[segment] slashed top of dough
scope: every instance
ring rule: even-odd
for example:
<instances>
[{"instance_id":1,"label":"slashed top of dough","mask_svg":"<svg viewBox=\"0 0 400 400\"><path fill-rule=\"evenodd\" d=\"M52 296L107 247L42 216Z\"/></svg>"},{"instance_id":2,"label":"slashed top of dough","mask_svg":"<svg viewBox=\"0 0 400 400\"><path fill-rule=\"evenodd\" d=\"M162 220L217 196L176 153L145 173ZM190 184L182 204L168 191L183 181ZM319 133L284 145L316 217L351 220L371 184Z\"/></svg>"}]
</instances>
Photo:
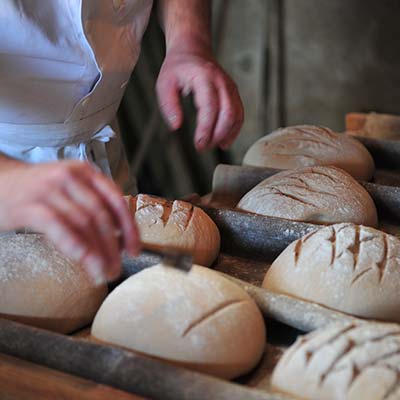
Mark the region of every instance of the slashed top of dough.
<instances>
[{"instance_id":1,"label":"slashed top of dough","mask_svg":"<svg viewBox=\"0 0 400 400\"><path fill-rule=\"evenodd\" d=\"M319 223L327 223L350 222L374 226L377 224L377 217L376 208L369 194L357 181L344 171L334 167L318 166L281 172L266 179L257 185L241 198L237 206L241 209L263 215L279 217L299 221Z\"/></svg>"},{"instance_id":2,"label":"slashed top of dough","mask_svg":"<svg viewBox=\"0 0 400 400\"><path fill-rule=\"evenodd\" d=\"M284 354L274 371L272 381L274 387L282 392L290 393L305 399L310 399L387 400L398 399L400 394L400 326L396 324L362 323L347 323L340 325L335 325L299 338Z\"/></svg>"},{"instance_id":3,"label":"slashed top of dough","mask_svg":"<svg viewBox=\"0 0 400 400\"><path fill-rule=\"evenodd\" d=\"M177 249L190 252L193 254L195 262L201 265L210 266L218 255L220 244L220 236L218 228L212 219L201 209L187 202L178 200L172 201L166 199L142 194L132 197L125 197L130 210L136 221L143 243L156 248L163 247Z\"/></svg>"},{"instance_id":4,"label":"slashed top of dough","mask_svg":"<svg viewBox=\"0 0 400 400\"><path fill-rule=\"evenodd\" d=\"M184 232L188 227L194 215L194 207L192 204L178 200L172 201L147 195L140 194L132 199L132 210L135 214L135 217L139 224L143 223L144 224L153 225L161 222L165 228L168 225L174 225L179 231Z\"/></svg>"},{"instance_id":5,"label":"slashed top of dough","mask_svg":"<svg viewBox=\"0 0 400 400\"><path fill-rule=\"evenodd\" d=\"M325 227L310 233L288 246L273 263L264 278L263 286L274 291L321 304L340 311L362 317L396 322L400 322L400 296L400 240L393 236L372 228L347 223Z\"/></svg>"},{"instance_id":6,"label":"slashed top of dough","mask_svg":"<svg viewBox=\"0 0 400 400\"><path fill-rule=\"evenodd\" d=\"M309 125L298 125L279 129L263 137L251 146L244 157L243 164L282 169L289 169L321 165L331 165L342 168L358 179L369 180L374 172L374 161L366 148L357 140L345 134L339 134L326 127Z\"/></svg>"}]
</instances>

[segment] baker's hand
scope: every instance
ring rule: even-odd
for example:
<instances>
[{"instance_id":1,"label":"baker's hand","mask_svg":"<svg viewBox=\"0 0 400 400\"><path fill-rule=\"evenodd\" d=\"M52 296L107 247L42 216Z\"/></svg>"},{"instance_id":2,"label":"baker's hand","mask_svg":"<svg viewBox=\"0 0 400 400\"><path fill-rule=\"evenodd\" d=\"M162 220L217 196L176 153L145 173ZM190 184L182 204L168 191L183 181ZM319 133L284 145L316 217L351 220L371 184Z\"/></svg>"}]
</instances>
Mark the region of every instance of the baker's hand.
<instances>
[{"instance_id":1,"label":"baker's hand","mask_svg":"<svg viewBox=\"0 0 400 400\"><path fill-rule=\"evenodd\" d=\"M139 245L139 235L122 195L114 184L88 164L76 161L65 161L36 165L10 160L0 164L0 230L5 231L26 227L45 234L61 252L84 265L96 283L114 279L119 275L121 268L120 252L122 248L133 254L137 254Z\"/></svg>"},{"instance_id":2,"label":"baker's hand","mask_svg":"<svg viewBox=\"0 0 400 400\"><path fill-rule=\"evenodd\" d=\"M156 88L161 112L172 130L177 130L183 123L183 112L180 97L181 93L185 96L192 92L197 110L197 119L194 140L196 148L200 151L218 146L225 151L232 144L239 132L243 122L244 115L243 106L236 85L207 52L193 52L172 50L167 53L159 75Z\"/></svg>"}]
</instances>

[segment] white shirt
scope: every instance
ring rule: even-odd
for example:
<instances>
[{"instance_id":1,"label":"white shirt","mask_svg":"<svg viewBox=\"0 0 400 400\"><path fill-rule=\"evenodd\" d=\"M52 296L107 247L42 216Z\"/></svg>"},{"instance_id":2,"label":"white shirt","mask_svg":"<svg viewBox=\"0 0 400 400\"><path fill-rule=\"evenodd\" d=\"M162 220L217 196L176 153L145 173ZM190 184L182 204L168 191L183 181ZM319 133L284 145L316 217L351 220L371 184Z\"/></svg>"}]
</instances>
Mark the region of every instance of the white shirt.
<instances>
[{"instance_id":1,"label":"white shirt","mask_svg":"<svg viewBox=\"0 0 400 400\"><path fill-rule=\"evenodd\" d=\"M99 144L108 141L114 134L109 125L116 113L126 85L140 52L140 43L151 12L152 0L1 0L0 15L0 152L30 162L54 161L63 158L91 159L90 154L98 153L96 159L104 158L104 147Z\"/></svg>"}]
</instances>

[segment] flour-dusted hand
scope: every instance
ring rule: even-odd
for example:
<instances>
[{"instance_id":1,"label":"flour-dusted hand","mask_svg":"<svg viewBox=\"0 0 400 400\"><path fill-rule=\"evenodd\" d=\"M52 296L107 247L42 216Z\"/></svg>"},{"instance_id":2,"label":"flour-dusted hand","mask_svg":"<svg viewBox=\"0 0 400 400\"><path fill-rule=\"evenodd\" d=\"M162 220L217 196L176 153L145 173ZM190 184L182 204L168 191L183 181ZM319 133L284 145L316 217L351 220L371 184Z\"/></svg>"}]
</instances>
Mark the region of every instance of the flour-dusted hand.
<instances>
[{"instance_id":1,"label":"flour-dusted hand","mask_svg":"<svg viewBox=\"0 0 400 400\"><path fill-rule=\"evenodd\" d=\"M195 145L198 150L204 150L218 146L225 150L230 146L237 136L243 123L244 115L243 107L238 90L235 84L214 59L211 52L210 17L210 0L186 0L183 8L180 0L159 0L159 7L160 21L164 29L166 37L166 56L157 81L157 93L161 111L171 129L178 129L183 123L183 113L180 96L192 93L197 111L197 124L194 139Z\"/></svg>"},{"instance_id":2,"label":"flour-dusted hand","mask_svg":"<svg viewBox=\"0 0 400 400\"><path fill-rule=\"evenodd\" d=\"M119 275L121 268L120 252L123 248L132 254L137 254L139 245L139 234L121 193L114 183L86 163L75 161L64 161L53 163L31 165L1 157L0 168L0 230L5 231L26 227L45 234L61 252L84 265L95 280L114 279Z\"/></svg>"}]
</instances>

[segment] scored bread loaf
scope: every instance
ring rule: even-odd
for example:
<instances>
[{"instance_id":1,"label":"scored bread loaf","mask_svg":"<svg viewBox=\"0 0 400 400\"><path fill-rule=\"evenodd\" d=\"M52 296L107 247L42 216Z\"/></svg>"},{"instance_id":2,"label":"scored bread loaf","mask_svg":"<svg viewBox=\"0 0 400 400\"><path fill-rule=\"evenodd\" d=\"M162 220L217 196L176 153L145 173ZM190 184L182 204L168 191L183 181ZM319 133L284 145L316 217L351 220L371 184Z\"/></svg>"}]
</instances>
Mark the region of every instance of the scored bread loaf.
<instances>
[{"instance_id":1,"label":"scored bread loaf","mask_svg":"<svg viewBox=\"0 0 400 400\"><path fill-rule=\"evenodd\" d=\"M95 286L82 266L76 264L58 252L43 236L34 234L14 234L0 237L0 316L31 325L63 333L69 333L90 323L105 297L107 293L107 285Z\"/></svg>"},{"instance_id":2,"label":"scored bread loaf","mask_svg":"<svg viewBox=\"0 0 400 400\"><path fill-rule=\"evenodd\" d=\"M318 223L327 223L350 222L372 226L377 226L377 212L373 200L365 189L346 172L334 167L317 166L289 171L283 171L264 180L247 193L238 203L237 208L258 214L288 219L298 221Z\"/></svg>"},{"instance_id":3,"label":"scored bread loaf","mask_svg":"<svg viewBox=\"0 0 400 400\"><path fill-rule=\"evenodd\" d=\"M267 289L305 300L315 302L333 309L360 317L396 322L400 322L400 240L393 236L372 228L351 224L339 224L323 228L308 234L288 246L273 263L266 274L262 285Z\"/></svg>"},{"instance_id":4,"label":"scored bread loaf","mask_svg":"<svg viewBox=\"0 0 400 400\"><path fill-rule=\"evenodd\" d=\"M273 372L272 379L272 385L274 389L292 395L297 398L314 400L396 400L400 398L400 325L392 324L368 323L362 324L348 323L343 325L334 325L299 338L283 355Z\"/></svg>"},{"instance_id":5,"label":"scored bread loaf","mask_svg":"<svg viewBox=\"0 0 400 400\"><path fill-rule=\"evenodd\" d=\"M134 197L126 197L131 212L134 216L140 233L142 242L150 247L157 248L168 247L187 251L192 253L194 262L201 265L210 266L218 255L220 246L220 236L218 228L208 215L201 209L186 202L177 200L173 201L147 195L140 194Z\"/></svg>"},{"instance_id":6,"label":"scored bread loaf","mask_svg":"<svg viewBox=\"0 0 400 400\"><path fill-rule=\"evenodd\" d=\"M92 334L95 338L176 363L189 368L225 378L233 378L251 370L261 358L265 344L265 328L263 318L255 303L244 290L210 269L195 265L188 274L160 264L144 270L127 279L110 294L99 309L92 326Z\"/></svg>"},{"instance_id":7,"label":"scored bread loaf","mask_svg":"<svg viewBox=\"0 0 400 400\"><path fill-rule=\"evenodd\" d=\"M323 165L331 165L341 168L358 180L370 180L374 172L374 160L364 145L357 140L347 135L334 132L328 128L310 125L299 125L280 129L263 137L251 146L245 155L243 165L249 165L281 169L290 169Z\"/></svg>"}]
</instances>

